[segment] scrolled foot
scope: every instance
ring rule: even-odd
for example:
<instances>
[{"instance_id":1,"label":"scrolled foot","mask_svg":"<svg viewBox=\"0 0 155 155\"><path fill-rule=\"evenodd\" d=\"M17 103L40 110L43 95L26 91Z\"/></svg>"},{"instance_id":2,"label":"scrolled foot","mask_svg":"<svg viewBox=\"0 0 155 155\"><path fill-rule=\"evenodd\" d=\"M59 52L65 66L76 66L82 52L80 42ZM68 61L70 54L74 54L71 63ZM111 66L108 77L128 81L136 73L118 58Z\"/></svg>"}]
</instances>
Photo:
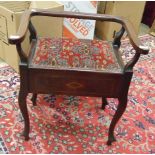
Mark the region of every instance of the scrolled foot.
<instances>
[{"instance_id":1,"label":"scrolled foot","mask_svg":"<svg viewBox=\"0 0 155 155\"><path fill-rule=\"evenodd\" d=\"M26 142L27 141L29 140L29 134L27 134L24 130L21 135L24 136Z\"/></svg>"},{"instance_id":2,"label":"scrolled foot","mask_svg":"<svg viewBox=\"0 0 155 155\"><path fill-rule=\"evenodd\" d=\"M29 140L29 136L27 137L25 137L25 141L28 141Z\"/></svg>"},{"instance_id":3,"label":"scrolled foot","mask_svg":"<svg viewBox=\"0 0 155 155\"><path fill-rule=\"evenodd\" d=\"M109 147L113 142L117 141L116 140L114 136L110 136L108 139L107 144Z\"/></svg>"},{"instance_id":4,"label":"scrolled foot","mask_svg":"<svg viewBox=\"0 0 155 155\"><path fill-rule=\"evenodd\" d=\"M103 105L103 103L101 109L104 110L105 110L106 105Z\"/></svg>"}]
</instances>

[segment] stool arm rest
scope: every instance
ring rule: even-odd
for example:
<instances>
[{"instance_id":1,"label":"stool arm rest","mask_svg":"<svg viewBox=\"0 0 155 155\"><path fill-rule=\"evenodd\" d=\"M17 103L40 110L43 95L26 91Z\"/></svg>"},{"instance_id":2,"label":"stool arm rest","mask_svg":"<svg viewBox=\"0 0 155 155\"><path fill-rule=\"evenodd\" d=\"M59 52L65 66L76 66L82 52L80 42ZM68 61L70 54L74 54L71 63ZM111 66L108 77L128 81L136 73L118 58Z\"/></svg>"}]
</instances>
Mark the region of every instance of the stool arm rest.
<instances>
[{"instance_id":1,"label":"stool arm rest","mask_svg":"<svg viewBox=\"0 0 155 155\"><path fill-rule=\"evenodd\" d=\"M30 20L31 12L32 11L28 10L24 12L21 18L21 19L18 31L17 31L16 35L10 35L8 39L8 42L11 44L17 44L22 42L25 38L26 34L28 30L29 20Z\"/></svg>"},{"instance_id":2,"label":"stool arm rest","mask_svg":"<svg viewBox=\"0 0 155 155\"><path fill-rule=\"evenodd\" d=\"M145 46L142 46L136 34L133 26L131 22L130 21L123 17L121 17L123 22L122 25L124 26L127 33L130 41L133 47L137 53L142 54L148 54L149 52L149 47Z\"/></svg>"},{"instance_id":3,"label":"stool arm rest","mask_svg":"<svg viewBox=\"0 0 155 155\"><path fill-rule=\"evenodd\" d=\"M132 69L139 59L141 54L145 54L144 55L148 54L150 49L149 48L149 47L141 45L140 41L137 36L135 32L134 28L131 22L125 18L123 17L121 17L123 22L123 24L122 24L124 27L127 33L131 44L135 50L136 52L132 59L131 60L127 62L127 63L124 67L124 71L128 70L132 70Z\"/></svg>"}]
</instances>

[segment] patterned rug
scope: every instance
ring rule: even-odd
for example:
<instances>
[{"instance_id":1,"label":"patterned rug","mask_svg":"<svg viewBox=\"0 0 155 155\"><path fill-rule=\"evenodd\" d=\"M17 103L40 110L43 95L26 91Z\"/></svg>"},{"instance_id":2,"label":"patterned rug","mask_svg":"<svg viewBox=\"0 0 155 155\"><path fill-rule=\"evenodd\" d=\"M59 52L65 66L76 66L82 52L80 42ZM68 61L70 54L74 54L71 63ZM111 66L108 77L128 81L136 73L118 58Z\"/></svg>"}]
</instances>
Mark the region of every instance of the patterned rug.
<instances>
[{"instance_id":1,"label":"patterned rug","mask_svg":"<svg viewBox=\"0 0 155 155\"><path fill-rule=\"evenodd\" d=\"M20 134L23 128L23 119L18 107L18 100L17 100L19 88L19 75L10 67L5 63L0 63L0 139L0 153L21 153L19 154L28 153L72 153L105 153L109 154L118 153L133 153L137 154L150 153L155 153L155 38L148 35L140 37L142 43L151 46L151 52L146 56L142 56L134 69L134 74L130 88L128 97L129 99L126 111L118 123L115 129L115 133L117 141L110 146L106 146L108 128L118 104L116 99L108 99L109 103L106 107L105 111L101 110L101 98L93 97L67 96L47 94L48 95L39 94L37 102L38 106L32 106L32 102L30 100L31 94L28 95L27 101L30 118L31 127L30 136L31 137L29 141L24 141L24 138ZM124 40L122 43L122 52L126 61L134 53L128 40Z\"/></svg>"}]
</instances>

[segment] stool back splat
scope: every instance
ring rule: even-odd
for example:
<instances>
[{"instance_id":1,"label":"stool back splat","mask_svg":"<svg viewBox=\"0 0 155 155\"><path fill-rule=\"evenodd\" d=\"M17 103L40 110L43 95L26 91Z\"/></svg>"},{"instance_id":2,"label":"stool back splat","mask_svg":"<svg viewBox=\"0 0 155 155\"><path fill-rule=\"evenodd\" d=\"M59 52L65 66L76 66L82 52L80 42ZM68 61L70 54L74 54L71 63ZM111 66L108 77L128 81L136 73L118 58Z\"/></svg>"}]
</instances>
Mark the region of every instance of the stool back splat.
<instances>
[{"instance_id":1,"label":"stool back splat","mask_svg":"<svg viewBox=\"0 0 155 155\"><path fill-rule=\"evenodd\" d=\"M109 128L107 145L109 145L116 140L114 136L114 129L118 121L126 109L128 92L133 73L133 68L141 54L148 54L149 48L141 46L141 45L135 33L131 23L126 18L109 15L81 13L65 12L57 12L41 9L26 10L22 17L20 25L17 34L9 37L9 43L16 45L20 60L20 82L21 80L19 95L19 106L24 119L24 130L23 135L27 141L29 138L29 134L30 126L28 112L26 102L27 93L33 93L32 101L35 106L36 104L37 93L47 93L60 94L84 96L95 96L102 97L102 108L103 110L108 103L106 98L117 98L119 102L117 109L114 115ZM48 16L53 17L72 18L96 20L108 22L115 22L121 24L122 26L121 30L116 33L113 43L107 41L64 38L60 38L38 37L35 29L31 22L31 16ZM126 64L123 63L119 49L121 44L121 38L126 30L130 41L136 52L132 59ZM22 48L21 44L25 38L28 29L30 32L30 45L29 56L26 56Z\"/></svg>"}]
</instances>

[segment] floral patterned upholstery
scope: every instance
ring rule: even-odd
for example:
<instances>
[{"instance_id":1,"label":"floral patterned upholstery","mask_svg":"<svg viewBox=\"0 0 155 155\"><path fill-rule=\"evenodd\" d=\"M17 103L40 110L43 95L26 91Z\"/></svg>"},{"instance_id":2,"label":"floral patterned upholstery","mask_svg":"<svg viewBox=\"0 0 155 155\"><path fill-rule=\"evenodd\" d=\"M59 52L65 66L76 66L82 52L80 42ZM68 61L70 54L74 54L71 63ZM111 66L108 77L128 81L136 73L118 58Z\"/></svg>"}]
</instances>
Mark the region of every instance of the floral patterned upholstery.
<instances>
[{"instance_id":1,"label":"floral patterned upholstery","mask_svg":"<svg viewBox=\"0 0 155 155\"><path fill-rule=\"evenodd\" d=\"M111 45L110 43L105 41L99 40L84 40L80 39L62 38L39 38L37 44L35 51L35 53L32 59L32 61L30 65L34 67L47 68L58 68L65 69L69 68L74 69L94 70L105 71L119 72L122 70L117 62L117 61Z\"/></svg>"}]
</instances>

